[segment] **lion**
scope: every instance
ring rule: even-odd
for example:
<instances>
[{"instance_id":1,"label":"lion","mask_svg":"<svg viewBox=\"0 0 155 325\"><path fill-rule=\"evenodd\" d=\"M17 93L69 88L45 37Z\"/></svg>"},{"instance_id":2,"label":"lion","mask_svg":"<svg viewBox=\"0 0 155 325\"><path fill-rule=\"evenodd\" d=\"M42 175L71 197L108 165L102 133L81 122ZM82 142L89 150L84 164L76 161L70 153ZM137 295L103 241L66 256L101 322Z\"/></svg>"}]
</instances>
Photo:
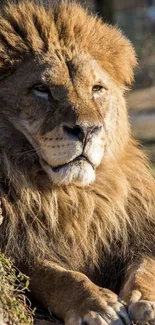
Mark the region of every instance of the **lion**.
<instances>
[{"instance_id":1,"label":"lion","mask_svg":"<svg viewBox=\"0 0 155 325\"><path fill-rule=\"evenodd\" d=\"M25 1L18 3L8 3L1 8L0 22L0 192L3 220L0 227L0 246L3 253L14 261L15 265L29 276L33 296L42 304L68 325L76 325L84 323L91 325L116 325L130 324L132 320L140 324L155 323L155 202L155 183L149 167L148 159L132 136L125 99L126 90L131 86L137 61L135 52L129 40L115 27L106 24L75 3L63 2L61 3Z\"/></svg>"}]
</instances>

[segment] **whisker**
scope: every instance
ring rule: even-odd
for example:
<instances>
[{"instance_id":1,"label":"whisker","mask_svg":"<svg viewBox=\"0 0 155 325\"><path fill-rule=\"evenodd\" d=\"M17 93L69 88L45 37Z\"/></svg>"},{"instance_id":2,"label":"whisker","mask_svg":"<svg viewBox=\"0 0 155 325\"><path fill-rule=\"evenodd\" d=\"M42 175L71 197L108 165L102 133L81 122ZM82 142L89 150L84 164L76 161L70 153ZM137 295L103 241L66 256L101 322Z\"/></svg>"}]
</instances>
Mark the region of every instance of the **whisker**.
<instances>
[{"instance_id":1,"label":"whisker","mask_svg":"<svg viewBox=\"0 0 155 325\"><path fill-rule=\"evenodd\" d=\"M23 158L22 160L23 162L29 159L35 155L35 153L32 153L32 155L24 157Z\"/></svg>"},{"instance_id":2,"label":"whisker","mask_svg":"<svg viewBox=\"0 0 155 325\"><path fill-rule=\"evenodd\" d=\"M20 152L22 153L18 153L14 154L17 156L21 156L29 153L36 153L40 152L40 148L36 148L35 150L34 148L26 151Z\"/></svg>"}]
</instances>

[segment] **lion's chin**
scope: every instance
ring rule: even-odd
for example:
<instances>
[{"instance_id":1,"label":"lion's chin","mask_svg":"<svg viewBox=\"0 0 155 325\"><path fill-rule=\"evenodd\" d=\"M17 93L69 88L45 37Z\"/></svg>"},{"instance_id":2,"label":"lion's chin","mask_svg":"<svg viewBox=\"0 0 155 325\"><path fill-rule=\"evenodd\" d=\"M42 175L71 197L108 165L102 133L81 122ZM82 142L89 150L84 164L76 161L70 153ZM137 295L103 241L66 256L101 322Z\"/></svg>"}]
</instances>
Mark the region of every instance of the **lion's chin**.
<instances>
[{"instance_id":1,"label":"lion's chin","mask_svg":"<svg viewBox=\"0 0 155 325\"><path fill-rule=\"evenodd\" d=\"M64 185L66 185L74 183L83 187L87 186L91 184L95 181L95 170L92 165L88 162L87 161L73 162L63 165L62 166L57 168L53 168L44 161L41 162L43 168L48 175L50 179L54 184L59 186Z\"/></svg>"}]
</instances>

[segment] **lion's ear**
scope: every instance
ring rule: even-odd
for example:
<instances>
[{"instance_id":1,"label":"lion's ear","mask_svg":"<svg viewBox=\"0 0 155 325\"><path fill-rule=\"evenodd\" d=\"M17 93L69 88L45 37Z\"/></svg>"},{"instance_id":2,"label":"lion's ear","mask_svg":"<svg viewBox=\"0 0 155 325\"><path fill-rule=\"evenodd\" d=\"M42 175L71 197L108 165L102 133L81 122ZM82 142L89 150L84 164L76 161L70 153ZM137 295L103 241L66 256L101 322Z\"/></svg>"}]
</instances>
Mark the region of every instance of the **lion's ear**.
<instances>
[{"instance_id":1,"label":"lion's ear","mask_svg":"<svg viewBox=\"0 0 155 325\"><path fill-rule=\"evenodd\" d=\"M134 78L134 69L137 64L137 60L136 56L135 51L131 43L123 34L118 28L104 23L100 19L96 18L91 20L88 25L87 30L89 26L89 32L85 33L87 37L87 42L85 39L85 43L89 44L88 47L88 51L100 64L104 69L108 71L113 78L120 84L124 84L129 85L131 84Z\"/></svg>"},{"instance_id":2,"label":"lion's ear","mask_svg":"<svg viewBox=\"0 0 155 325\"><path fill-rule=\"evenodd\" d=\"M137 59L134 48L129 40L124 37L121 32L116 29L116 33L117 33L116 37L112 41L111 48L111 52L110 57L111 55L111 61L115 74L116 79L122 84L129 85L133 82L134 78L134 69L137 65Z\"/></svg>"},{"instance_id":3,"label":"lion's ear","mask_svg":"<svg viewBox=\"0 0 155 325\"><path fill-rule=\"evenodd\" d=\"M134 48L131 43L122 33L122 32L115 27L104 24L102 24L102 35L103 35L100 41L103 44L99 43L102 47L102 55L101 53L99 54L103 56L101 60L104 67L114 78L118 83L125 85L131 85L132 82L134 78L134 69L137 65L137 59Z\"/></svg>"}]
</instances>

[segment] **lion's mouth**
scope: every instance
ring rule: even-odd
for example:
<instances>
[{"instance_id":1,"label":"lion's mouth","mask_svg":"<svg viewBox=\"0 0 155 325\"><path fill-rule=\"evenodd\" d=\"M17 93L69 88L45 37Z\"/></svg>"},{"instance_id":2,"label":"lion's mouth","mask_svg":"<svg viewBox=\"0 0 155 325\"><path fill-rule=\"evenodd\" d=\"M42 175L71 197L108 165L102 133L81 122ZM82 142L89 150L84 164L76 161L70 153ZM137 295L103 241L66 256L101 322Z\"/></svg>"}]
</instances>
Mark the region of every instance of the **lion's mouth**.
<instances>
[{"instance_id":1,"label":"lion's mouth","mask_svg":"<svg viewBox=\"0 0 155 325\"><path fill-rule=\"evenodd\" d=\"M93 170L94 168L93 164L89 161L89 159L82 155L81 155L77 157L71 161L67 163L54 167L50 166L54 172L59 172L60 170L61 169L67 166L77 162L81 162L84 161L90 164L92 166Z\"/></svg>"}]
</instances>

